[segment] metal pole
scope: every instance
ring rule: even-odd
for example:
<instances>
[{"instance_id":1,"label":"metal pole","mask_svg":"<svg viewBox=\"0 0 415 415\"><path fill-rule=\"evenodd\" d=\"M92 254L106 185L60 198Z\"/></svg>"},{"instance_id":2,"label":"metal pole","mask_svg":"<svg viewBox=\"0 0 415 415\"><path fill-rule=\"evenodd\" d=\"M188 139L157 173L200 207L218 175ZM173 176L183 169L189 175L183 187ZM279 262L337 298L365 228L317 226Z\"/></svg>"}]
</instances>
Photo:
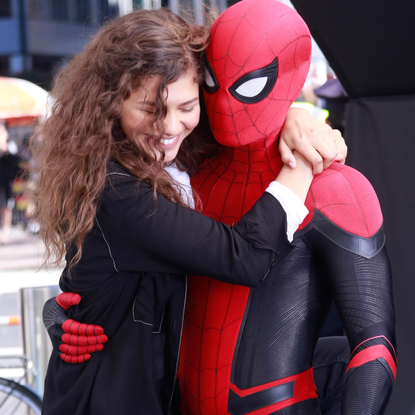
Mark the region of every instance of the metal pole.
<instances>
[{"instance_id":1,"label":"metal pole","mask_svg":"<svg viewBox=\"0 0 415 415\"><path fill-rule=\"evenodd\" d=\"M28 382L41 396L43 393L44 378L46 374L50 355L52 351L52 345L48 336L46 329L43 324L42 313L44 303L50 298L57 295L61 292L58 286L49 286L45 287L33 287L20 289L21 313L22 321L23 343L23 350L28 359L33 362L35 370L29 373Z\"/></svg>"}]
</instances>

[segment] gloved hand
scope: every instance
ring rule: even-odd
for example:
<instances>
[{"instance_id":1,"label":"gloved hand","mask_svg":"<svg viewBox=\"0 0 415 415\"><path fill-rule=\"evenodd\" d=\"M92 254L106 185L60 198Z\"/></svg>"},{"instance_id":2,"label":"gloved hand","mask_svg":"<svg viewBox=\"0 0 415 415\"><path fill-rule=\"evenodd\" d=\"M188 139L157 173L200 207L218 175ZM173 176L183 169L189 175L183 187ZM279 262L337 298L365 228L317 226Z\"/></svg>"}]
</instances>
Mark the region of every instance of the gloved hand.
<instances>
[{"instance_id":1,"label":"gloved hand","mask_svg":"<svg viewBox=\"0 0 415 415\"><path fill-rule=\"evenodd\" d=\"M60 351L60 358L68 363L82 363L91 359L91 353L103 350L103 344L109 341L101 326L89 324L83 324L68 318L67 310L72 306L78 304L81 300L81 295L73 293L61 293L61 294L48 300L45 304L43 310L43 321L53 345L54 349Z\"/></svg>"}]
</instances>

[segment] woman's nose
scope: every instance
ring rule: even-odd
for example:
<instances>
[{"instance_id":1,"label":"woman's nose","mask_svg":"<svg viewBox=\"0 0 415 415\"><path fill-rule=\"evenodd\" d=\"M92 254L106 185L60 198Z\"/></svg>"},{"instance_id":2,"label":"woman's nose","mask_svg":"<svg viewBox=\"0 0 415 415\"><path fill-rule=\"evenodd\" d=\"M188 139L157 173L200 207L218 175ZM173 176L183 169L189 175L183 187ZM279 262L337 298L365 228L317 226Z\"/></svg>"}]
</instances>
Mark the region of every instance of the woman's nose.
<instances>
[{"instance_id":1,"label":"woman's nose","mask_svg":"<svg viewBox=\"0 0 415 415\"><path fill-rule=\"evenodd\" d=\"M165 135L170 136L174 136L180 133L181 131L181 124L180 119L176 113L174 112L168 111L165 118L164 123L165 131Z\"/></svg>"}]
</instances>

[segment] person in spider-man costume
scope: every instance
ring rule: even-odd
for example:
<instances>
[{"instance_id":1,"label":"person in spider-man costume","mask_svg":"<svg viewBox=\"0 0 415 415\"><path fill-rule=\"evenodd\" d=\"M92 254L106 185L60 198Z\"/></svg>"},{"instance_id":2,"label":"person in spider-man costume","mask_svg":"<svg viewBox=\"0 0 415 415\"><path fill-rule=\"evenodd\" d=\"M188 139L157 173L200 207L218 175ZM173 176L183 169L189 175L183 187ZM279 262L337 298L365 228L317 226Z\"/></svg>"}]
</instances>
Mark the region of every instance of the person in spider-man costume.
<instances>
[{"instance_id":1,"label":"person in spider-man costume","mask_svg":"<svg viewBox=\"0 0 415 415\"><path fill-rule=\"evenodd\" d=\"M391 275L382 223L382 214L376 194L366 178L350 167L336 163L315 178L306 201L309 214L295 234L290 255L257 286L250 288L224 283L205 277L189 278L188 297L183 329L178 376L181 414L243 414L308 415L320 413L318 397L313 378L313 354L320 331L333 299L341 316L351 351L344 384L341 410L343 414L382 414L388 402L396 374L396 353ZM204 95L211 128L216 140L224 145L220 153L208 162L192 180L192 185L199 195L206 215L229 224L235 223L255 202L282 167L281 157L275 144L291 103L298 97L309 69L311 44L308 28L296 12L276 0L244 0L228 8L213 25L211 41L207 50L208 72Z\"/></svg>"},{"instance_id":2,"label":"person in spider-man costume","mask_svg":"<svg viewBox=\"0 0 415 415\"><path fill-rule=\"evenodd\" d=\"M190 278L178 376L180 386L181 410L182 414L279 414L319 414L318 397L313 380L312 357L321 328L333 299L339 310L351 349L350 359L345 378L342 400L342 414L383 414L391 393L396 373L396 354L391 273L385 242L380 205L374 190L365 177L350 167L335 163L314 179L305 204L310 212L294 236L292 253L262 283L253 288L232 285L206 278ZM202 199L204 214L229 224L235 223L248 210L279 171L282 164L275 142L290 106L300 93L309 68L311 45L309 30L297 12L275 0L243 0L223 12L212 27L210 44L207 51L208 71L204 96L210 123L215 139L226 147L193 179L192 184Z\"/></svg>"}]
</instances>

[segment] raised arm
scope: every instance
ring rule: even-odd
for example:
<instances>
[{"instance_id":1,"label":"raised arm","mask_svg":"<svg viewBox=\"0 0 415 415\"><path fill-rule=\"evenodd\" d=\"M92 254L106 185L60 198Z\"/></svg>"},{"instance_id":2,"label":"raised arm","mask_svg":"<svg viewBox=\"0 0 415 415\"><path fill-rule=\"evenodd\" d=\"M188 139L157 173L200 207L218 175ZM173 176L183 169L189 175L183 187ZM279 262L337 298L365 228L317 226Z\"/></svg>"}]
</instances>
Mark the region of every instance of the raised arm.
<instances>
[{"instance_id":1,"label":"raised arm","mask_svg":"<svg viewBox=\"0 0 415 415\"><path fill-rule=\"evenodd\" d=\"M345 166L338 167L315 179L311 189L307 205L313 212L311 221L302 231L307 241L321 261L327 281L330 286L350 344L351 354L343 390L342 414L364 414L379 415L383 414L390 397L396 375L396 366L397 362L395 332L395 316L393 299L391 270L385 244L385 237L382 225L382 215L377 197L370 183L359 173ZM331 189L330 195L325 189ZM314 198L318 203L310 202Z\"/></svg>"}]
</instances>

